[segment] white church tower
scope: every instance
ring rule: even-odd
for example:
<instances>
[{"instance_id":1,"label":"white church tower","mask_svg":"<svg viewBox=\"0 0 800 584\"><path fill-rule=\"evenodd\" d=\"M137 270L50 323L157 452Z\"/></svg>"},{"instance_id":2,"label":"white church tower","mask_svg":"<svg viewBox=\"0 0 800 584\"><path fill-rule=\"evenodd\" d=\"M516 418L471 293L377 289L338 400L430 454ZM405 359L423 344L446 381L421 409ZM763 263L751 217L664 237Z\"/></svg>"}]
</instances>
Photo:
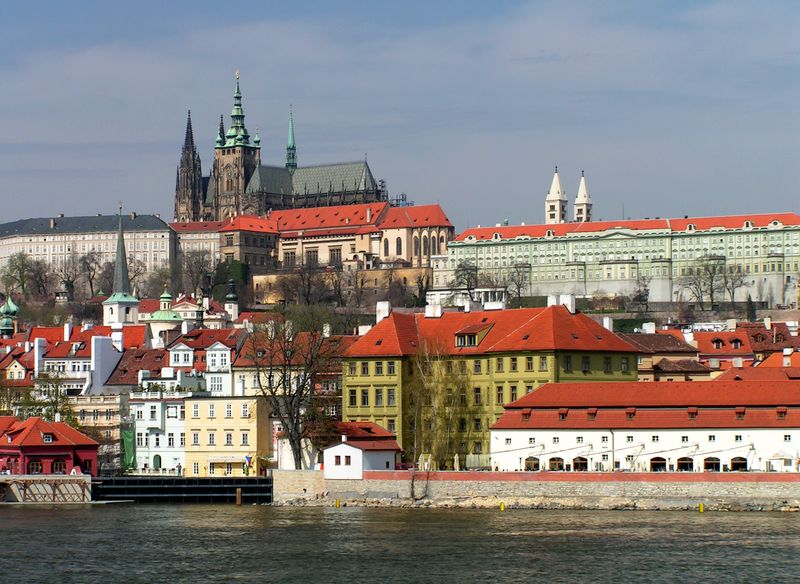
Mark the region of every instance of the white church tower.
<instances>
[{"instance_id":1,"label":"white church tower","mask_svg":"<svg viewBox=\"0 0 800 584\"><path fill-rule=\"evenodd\" d=\"M582 171L577 196L574 205L574 222L587 222L591 221L591 217L592 203L589 195L583 169Z\"/></svg>"},{"instance_id":2,"label":"white church tower","mask_svg":"<svg viewBox=\"0 0 800 584\"><path fill-rule=\"evenodd\" d=\"M559 174L556 166L551 186L546 198L545 211L545 224L560 224L567 222L567 206L568 200L565 192L561 185Z\"/></svg>"}]
</instances>

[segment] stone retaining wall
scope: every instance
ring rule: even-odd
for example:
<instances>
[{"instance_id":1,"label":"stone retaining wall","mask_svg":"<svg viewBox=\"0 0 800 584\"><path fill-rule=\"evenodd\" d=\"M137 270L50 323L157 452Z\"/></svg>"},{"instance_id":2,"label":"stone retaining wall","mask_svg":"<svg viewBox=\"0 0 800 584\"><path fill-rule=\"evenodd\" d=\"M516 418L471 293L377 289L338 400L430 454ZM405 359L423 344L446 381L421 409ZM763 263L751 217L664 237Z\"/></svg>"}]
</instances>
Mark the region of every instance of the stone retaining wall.
<instances>
[{"instance_id":1,"label":"stone retaining wall","mask_svg":"<svg viewBox=\"0 0 800 584\"><path fill-rule=\"evenodd\" d=\"M324 479L322 471L303 470L280 470L272 469L273 487L273 500L277 502L288 499L295 498L309 498L317 496L321 496L325 489Z\"/></svg>"},{"instance_id":2,"label":"stone retaining wall","mask_svg":"<svg viewBox=\"0 0 800 584\"><path fill-rule=\"evenodd\" d=\"M329 498L348 501L379 500L391 502L408 500L429 501L435 505L488 506L503 502L511 506L555 508L579 508L608 509L612 508L679 509L693 508L702 502L708 509L772 509L800 506L800 475L767 473L596 473L521 473L435 472L414 474L412 498L412 472L370 471L364 473L364 480L327 480L324 487Z\"/></svg>"}]
</instances>

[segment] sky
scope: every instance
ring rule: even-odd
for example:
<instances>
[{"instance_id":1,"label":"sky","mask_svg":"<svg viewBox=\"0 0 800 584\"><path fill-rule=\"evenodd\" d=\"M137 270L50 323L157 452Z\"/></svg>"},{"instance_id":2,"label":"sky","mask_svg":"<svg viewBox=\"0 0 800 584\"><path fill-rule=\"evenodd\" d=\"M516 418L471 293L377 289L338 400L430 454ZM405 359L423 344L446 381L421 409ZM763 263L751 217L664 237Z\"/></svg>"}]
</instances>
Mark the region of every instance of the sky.
<instances>
[{"instance_id":1,"label":"sky","mask_svg":"<svg viewBox=\"0 0 800 584\"><path fill-rule=\"evenodd\" d=\"M386 179L391 197L404 192L415 204L440 203L459 231L470 226L543 221L544 198L557 164L564 187L574 199L581 170L585 171L596 219L799 211L800 113L800 13L795 2L693 2L587 1L583 2L457 1L220 2L142 1L122 3L100 1L1 3L0 17L0 222L27 217L112 213L121 201L125 209L172 219L175 176L189 108L205 174L210 170L219 115L230 116L235 70L240 70L247 129L261 133L262 161L280 165L284 161L289 104L293 107L299 165L367 159L375 177Z\"/></svg>"}]
</instances>

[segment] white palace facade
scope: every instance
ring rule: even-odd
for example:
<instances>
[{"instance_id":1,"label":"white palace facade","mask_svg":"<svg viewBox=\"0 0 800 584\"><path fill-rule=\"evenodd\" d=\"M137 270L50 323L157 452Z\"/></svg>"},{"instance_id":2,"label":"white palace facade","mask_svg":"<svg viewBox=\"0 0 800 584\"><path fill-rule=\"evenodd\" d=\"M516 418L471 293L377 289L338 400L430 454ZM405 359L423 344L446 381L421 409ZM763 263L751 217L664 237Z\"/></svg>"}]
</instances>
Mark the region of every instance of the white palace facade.
<instances>
[{"instance_id":1,"label":"white palace facade","mask_svg":"<svg viewBox=\"0 0 800 584\"><path fill-rule=\"evenodd\" d=\"M800 215L791 212L748 215L670 219L658 218L639 220L591 221L591 208L584 176L576 202L574 222L560 220L566 205L557 172L550 190L560 194L551 218L550 193L546 209L547 224L468 228L447 244L446 254L431 258L434 272L429 301L447 304L448 298L462 293L454 282L458 265L472 265L478 273L478 286L508 288L511 281L521 289L522 295L541 296L572 293L577 297L630 295L645 282L651 302L697 301L693 293L685 284L686 277L710 261L728 271L742 274L741 283L735 291L735 302L745 302L748 296L769 306L796 304L798 273L800 269ZM716 294L715 301L729 302L729 297L724 291Z\"/></svg>"}]
</instances>

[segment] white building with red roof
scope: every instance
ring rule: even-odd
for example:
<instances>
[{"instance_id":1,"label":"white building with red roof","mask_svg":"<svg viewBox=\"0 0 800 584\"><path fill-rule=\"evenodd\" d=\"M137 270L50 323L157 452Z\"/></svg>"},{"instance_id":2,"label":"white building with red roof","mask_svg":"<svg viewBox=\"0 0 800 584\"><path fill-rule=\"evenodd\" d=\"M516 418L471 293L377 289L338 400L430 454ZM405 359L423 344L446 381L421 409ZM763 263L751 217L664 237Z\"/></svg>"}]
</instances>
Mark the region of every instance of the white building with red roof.
<instances>
[{"instance_id":1,"label":"white building with red roof","mask_svg":"<svg viewBox=\"0 0 800 584\"><path fill-rule=\"evenodd\" d=\"M764 381L745 378L704 382L600 383L574 383L548 384L505 406L504 413L491 429L491 466L501 471L571 470L576 471L683 471L687 472L754 471L798 472L800 460L800 380Z\"/></svg>"},{"instance_id":2,"label":"white building with red roof","mask_svg":"<svg viewBox=\"0 0 800 584\"><path fill-rule=\"evenodd\" d=\"M684 301L709 307L710 297L697 298L685 281L708 261L721 269L742 275L742 283L733 290L736 302L744 302L748 296L769 306L796 305L797 274L800 270L800 214L788 212L736 216L667 218L636 220L558 222L552 224L479 226L465 230L448 244L446 254L433 258L435 290L453 289L453 275L459 264L470 263L481 274L491 275L495 280L521 280L525 295L573 294L580 297L597 295L629 295L646 281L650 302ZM719 292L714 302L730 302L730 293Z\"/></svg>"},{"instance_id":3,"label":"white building with red roof","mask_svg":"<svg viewBox=\"0 0 800 584\"><path fill-rule=\"evenodd\" d=\"M328 447L323 450L323 467L325 479L362 479L364 470L394 470L398 462L401 449L394 434L371 422L342 422L337 424L337 429L340 434L341 441Z\"/></svg>"}]
</instances>

